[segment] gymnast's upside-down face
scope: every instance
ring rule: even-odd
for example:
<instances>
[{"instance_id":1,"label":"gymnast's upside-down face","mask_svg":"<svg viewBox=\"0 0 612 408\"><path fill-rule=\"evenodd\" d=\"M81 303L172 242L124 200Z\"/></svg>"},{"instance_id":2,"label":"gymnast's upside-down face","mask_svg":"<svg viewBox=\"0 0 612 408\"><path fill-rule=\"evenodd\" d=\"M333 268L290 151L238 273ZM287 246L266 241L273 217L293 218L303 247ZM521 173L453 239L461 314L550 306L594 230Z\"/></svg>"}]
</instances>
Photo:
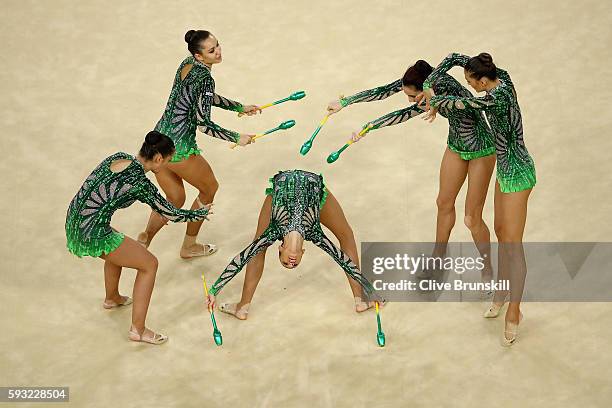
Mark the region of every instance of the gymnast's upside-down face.
<instances>
[{"instance_id":1,"label":"gymnast's upside-down face","mask_svg":"<svg viewBox=\"0 0 612 408\"><path fill-rule=\"evenodd\" d=\"M301 242L299 247L292 246L283 242L279 247L279 259L281 263L285 268L292 269L298 266L301 261L303 255L305 251L305 249L301 247Z\"/></svg>"}]
</instances>

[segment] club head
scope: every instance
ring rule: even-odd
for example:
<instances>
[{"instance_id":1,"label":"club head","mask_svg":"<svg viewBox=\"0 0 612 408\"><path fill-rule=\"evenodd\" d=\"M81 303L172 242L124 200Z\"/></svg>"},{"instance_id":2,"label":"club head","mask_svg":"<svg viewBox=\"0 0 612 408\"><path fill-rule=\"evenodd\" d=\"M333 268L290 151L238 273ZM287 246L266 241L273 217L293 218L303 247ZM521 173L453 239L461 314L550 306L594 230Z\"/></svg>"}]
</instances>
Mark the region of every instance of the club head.
<instances>
[{"instance_id":1,"label":"club head","mask_svg":"<svg viewBox=\"0 0 612 408\"><path fill-rule=\"evenodd\" d=\"M217 330L215 330L213 334L213 336L215 343L217 346L221 346L223 342L221 333Z\"/></svg>"},{"instance_id":2,"label":"club head","mask_svg":"<svg viewBox=\"0 0 612 408\"><path fill-rule=\"evenodd\" d=\"M290 96L291 101L292 100L298 100L304 98L306 95L307 94L303 91L298 91L294 93Z\"/></svg>"},{"instance_id":3,"label":"club head","mask_svg":"<svg viewBox=\"0 0 612 408\"><path fill-rule=\"evenodd\" d=\"M312 142L310 141L306 141L302 146L300 150L300 152L302 155L306 155L308 153L312 146Z\"/></svg>"},{"instance_id":4,"label":"club head","mask_svg":"<svg viewBox=\"0 0 612 408\"><path fill-rule=\"evenodd\" d=\"M279 127L281 129L288 129L294 126L296 122L294 121L296 120L289 120L280 124Z\"/></svg>"},{"instance_id":5,"label":"club head","mask_svg":"<svg viewBox=\"0 0 612 408\"><path fill-rule=\"evenodd\" d=\"M377 342L380 347L384 347L386 341L385 336L383 332L379 332L377 335Z\"/></svg>"},{"instance_id":6,"label":"club head","mask_svg":"<svg viewBox=\"0 0 612 408\"><path fill-rule=\"evenodd\" d=\"M327 158L327 162L330 163L330 164L334 162L339 158L340 154L340 153L336 151L336 152L331 153Z\"/></svg>"}]
</instances>

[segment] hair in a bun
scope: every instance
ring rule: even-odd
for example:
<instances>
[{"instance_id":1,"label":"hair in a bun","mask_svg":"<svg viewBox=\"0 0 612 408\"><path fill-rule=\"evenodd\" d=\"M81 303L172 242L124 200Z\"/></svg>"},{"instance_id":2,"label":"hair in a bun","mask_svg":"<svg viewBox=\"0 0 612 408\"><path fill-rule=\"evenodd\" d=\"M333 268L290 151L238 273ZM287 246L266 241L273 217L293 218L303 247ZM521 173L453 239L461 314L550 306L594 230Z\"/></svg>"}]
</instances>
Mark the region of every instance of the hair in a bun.
<instances>
[{"instance_id":1,"label":"hair in a bun","mask_svg":"<svg viewBox=\"0 0 612 408\"><path fill-rule=\"evenodd\" d=\"M423 84L426 79L431 73L433 71L433 67L424 60L418 60L413 66L409 67L402 78L402 86L411 86L415 88L419 91L423 91Z\"/></svg>"},{"instance_id":2,"label":"hair in a bun","mask_svg":"<svg viewBox=\"0 0 612 408\"><path fill-rule=\"evenodd\" d=\"M493 63L493 59L491 55L487 53L481 53L475 58L477 58L484 64L489 65Z\"/></svg>"},{"instance_id":3,"label":"hair in a bun","mask_svg":"<svg viewBox=\"0 0 612 408\"><path fill-rule=\"evenodd\" d=\"M188 50L193 54L194 54L200 51L201 42L207 39L211 34L209 31L203 30L188 30L184 37L185 41L188 45Z\"/></svg>"},{"instance_id":4,"label":"hair in a bun","mask_svg":"<svg viewBox=\"0 0 612 408\"><path fill-rule=\"evenodd\" d=\"M151 131L145 136L145 140L139 152L140 156L147 160L152 160L157 153L161 154L162 157L165 158L173 154L175 150L175 146L172 140L167 136L157 131Z\"/></svg>"},{"instance_id":5,"label":"hair in a bun","mask_svg":"<svg viewBox=\"0 0 612 408\"><path fill-rule=\"evenodd\" d=\"M465 67L472 77L478 80L484 77L488 78L492 80L497 79L497 69L494 63L491 55L487 53L481 53L476 56L469 59Z\"/></svg>"},{"instance_id":6,"label":"hair in a bun","mask_svg":"<svg viewBox=\"0 0 612 408\"><path fill-rule=\"evenodd\" d=\"M159 132L155 131L152 131L147 134L145 138L145 142L150 145L155 145L159 143L164 135Z\"/></svg>"}]
</instances>

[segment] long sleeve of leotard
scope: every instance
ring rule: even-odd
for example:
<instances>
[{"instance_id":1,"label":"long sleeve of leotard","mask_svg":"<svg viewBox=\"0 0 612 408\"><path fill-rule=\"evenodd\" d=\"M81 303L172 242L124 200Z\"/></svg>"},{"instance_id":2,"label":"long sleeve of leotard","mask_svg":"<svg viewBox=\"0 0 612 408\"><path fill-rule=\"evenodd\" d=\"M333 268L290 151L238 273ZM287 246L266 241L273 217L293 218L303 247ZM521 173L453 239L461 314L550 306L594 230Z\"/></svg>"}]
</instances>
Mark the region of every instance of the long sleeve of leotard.
<instances>
[{"instance_id":1,"label":"long sleeve of leotard","mask_svg":"<svg viewBox=\"0 0 612 408\"><path fill-rule=\"evenodd\" d=\"M252 258L260 252L267 249L271 245L279 238L279 236L275 229L270 225L264 232L242 251L234 257L211 288L210 293L216 296L226 284L237 275Z\"/></svg>"},{"instance_id":2,"label":"long sleeve of leotard","mask_svg":"<svg viewBox=\"0 0 612 408\"><path fill-rule=\"evenodd\" d=\"M213 137L232 142L237 142L240 136L237 132L226 129L211 121L211 107L214 101L214 83L212 77L206 77L204 81L203 85L200 89L199 94L197 97L197 122L199 130Z\"/></svg>"},{"instance_id":3,"label":"long sleeve of leotard","mask_svg":"<svg viewBox=\"0 0 612 408\"><path fill-rule=\"evenodd\" d=\"M402 87L402 83L401 78L388 84L371 89L365 90L348 97L342 97L340 100L340 104L344 107L354 103L366 102L382 100L396 93L401 91Z\"/></svg>"},{"instance_id":4,"label":"long sleeve of leotard","mask_svg":"<svg viewBox=\"0 0 612 408\"><path fill-rule=\"evenodd\" d=\"M469 111L474 112L490 110L496 106L495 99L490 95L488 94L481 97L462 97L447 95L448 96L437 95L433 96L430 102L431 106L438 109L441 112L464 111Z\"/></svg>"},{"instance_id":5,"label":"long sleeve of leotard","mask_svg":"<svg viewBox=\"0 0 612 408\"><path fill-rule=\"evenodd\" d=\"M448 72L452 67L457 66L465 67L470 57L466 55L464 55L457 53L451 53L435 68L423 83L423 90L430 89L440 76Z\"/></svg>"},{"instance_id":6,"label":"long sleeve of leotard","mask_svg":"<svg viewBox=\"0 0 612 408\"><path fill-rule=\"evenodd\" d=\"M372 125L371 130L379 129L383 127L395 125L406 121L414 117L419 115L425 111L420 108L415 104L414 104L407 107L384 115L368 123Z\"/></svg>"},{"instance_id":7,"label":"long sleeve of leotard","mask_svg":"<svg viewBox=\"0 0 612 408\"><path fill-rule=\"evenodd\" d=\"M376 294L372 285L363 275L357 266L346 253L334 245L332 241L321 231L319 231L320 238L312 242L317 246L329 254L351 279L355 280L364 289L364 294L368 300L373 300L382 301L379 295Z\"/></svg>"},{"instance_id":8,"label":"long sleeve of leotard","mask_svg":"<svg viewBox=\"0 0 612 408\"><path fill-rule=\"evenodd\" d=\"M136 198L140 201L150 206L153 210L172 222L186 222L199 221L205 219L209 212L209 210L205 208L194 210L185 210L176 208L161 195L153 183L150 180L146 179L136 188Z\"/></svg>"},{"instance_id":9,"label":"long sleeve of leotard","mask_svg":"<svg viewBox=\"0 0 612 408\"><path fill-rule=\"evenodd\" d=\"M227 98L215 93L213 97L213 106L218 107L223 109L238 112L243 112L243 105L240 103Z\"/></svg>"}]
</instances>

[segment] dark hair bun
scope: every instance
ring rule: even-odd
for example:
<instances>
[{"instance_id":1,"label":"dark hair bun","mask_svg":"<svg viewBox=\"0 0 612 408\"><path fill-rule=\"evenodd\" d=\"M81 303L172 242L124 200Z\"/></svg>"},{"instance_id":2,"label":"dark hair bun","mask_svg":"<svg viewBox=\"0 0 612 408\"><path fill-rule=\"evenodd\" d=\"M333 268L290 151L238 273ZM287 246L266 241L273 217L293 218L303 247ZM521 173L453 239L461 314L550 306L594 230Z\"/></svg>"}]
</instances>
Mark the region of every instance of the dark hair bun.
<instances>
[{"instance_id":1,"label":"dark hair bun","mask_svg":"<svg viewBox=\"0 0 612 408\"><path fill-rule=\"evenodd\" d=\"M151 145L155 145L159 143L164 135L159 132L155 131L151 131L146 135L145 139L145 143Z\"/></svg>"},{"instance_id":2,"label":"dark hair bun","mask_svg":"<svg viewBox=\"0 0 612 408\"><path fill-rule=\"evenodd\" d=\"M209 31L203 30L189 30L185 35L184 39L188 46L188 50L194 55L200 51L200 46L202 41L206 40L211 34Z\"/></svg>"},{"instance_id":3,"label":"dark hair bun","mask_svg":"<svg viewBox=\"0 0 612 408\"><path fill-rule=\"evenodd\" d=\"M491 55L487 53L480 53L477 57L479 60L483 65L487 65L489 66L493 64L493 59Z\"/></svg>"},{"instance_id":4,"label":"dark hair bun","mask_svg":"<svg viewBox=\"0 0 612 408\"><path fill-rule=\"evenodd\" d=\"M424 76L428 76L431 71L431 67L426 61L422 60L418 60L415 64L414 66L418 73L426 75Z\"/></svg>"},{"instance_id":5,"label":"dark hair bun","mask_svg":"<svg viewBox=\"0 0 612 408\"><path fill-rule=\"evenodd\" d=\"M196 31L194 30L190 30L184 35L185 42L189 43L194 39L192 38L196 35Z\"/></svg>"},{"instance_id":6,"label":"dark hair bun","mask_svg":"<svg viewBox=\"0 0 612 408\"><path fill-rule=\"evenodd\" d=\"M487 53L481 53L476 56L469 59L465 66L466 71L468 71L473 78L479 80L483 77L493 80L497 78L497 69L494 63L491 55Z\"/></svg>"}]
</instances>

